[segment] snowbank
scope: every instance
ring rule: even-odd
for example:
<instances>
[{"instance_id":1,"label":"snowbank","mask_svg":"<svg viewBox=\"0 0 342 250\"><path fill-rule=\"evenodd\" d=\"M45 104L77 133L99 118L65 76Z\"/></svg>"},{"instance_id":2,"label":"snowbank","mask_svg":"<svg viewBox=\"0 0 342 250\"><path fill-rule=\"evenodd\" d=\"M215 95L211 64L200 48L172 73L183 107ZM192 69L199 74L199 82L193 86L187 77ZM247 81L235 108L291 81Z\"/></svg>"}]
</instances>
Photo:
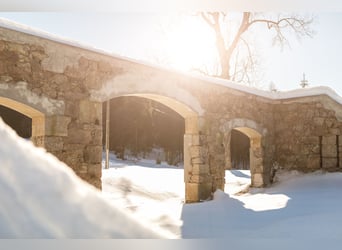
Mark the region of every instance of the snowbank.
<instances>
[{"instance_id":1,"label":"snowbank","mask_svg":"<svg viewBox=\"0 0 342 250\"><path fill-rule=\"evenodd\" d=\"M20 138L0 119L0 136L1 140L0 149L0 198L1 202L0 211L0 238L130 238L155 238L168 237L167 235L155 232L142 225L126 212L105 200L100 192L77 177L72 170L42 149L35 148L31 143Z\"/></svg>"}]
</instances>

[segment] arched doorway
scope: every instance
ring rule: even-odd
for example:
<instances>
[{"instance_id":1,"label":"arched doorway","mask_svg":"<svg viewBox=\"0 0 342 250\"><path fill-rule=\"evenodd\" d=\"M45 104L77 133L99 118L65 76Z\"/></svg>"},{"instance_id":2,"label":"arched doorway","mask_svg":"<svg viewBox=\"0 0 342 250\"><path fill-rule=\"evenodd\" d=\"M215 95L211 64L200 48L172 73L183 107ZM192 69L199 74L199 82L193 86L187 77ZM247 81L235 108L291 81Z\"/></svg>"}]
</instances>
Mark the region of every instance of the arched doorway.
<instances>
[{"instance_id":1,"label":"arched doorway","mask_svg":"<svg viewBox=\"0 0 342 250\"><path fill-rule=\"evenodd\" d=\"M20 117L25 116L27 120L26 121L27 124L31 124L31 128L29 133L31 139L34 144L38 146L42 146L43 143L40 138L45 135L45 115L41 112L29 106L14 100L8 98L2 97L0 97L0 105L5 108L3 109L9 110L7 109L12 110L21 114L21 115L15 117Z\"/></svg>"},{"instance_id":2,"label":"arched doorway","mask_svg":"<svg viewBox=\"0 0 342 250\"><path fill-rule=\"evenodd\" d=\"M248 137L250 141L249 158L249 166L251 173L251 186L254 187L263 187L264 185L263 174L263 159L261 143L261 135L255 130L250 128L244 127L238 127L234 129L244 134Z\"/></svg>"},{"instance_id":3,"label":"arched doorway","mask_svg":"<svg viewBox=\"0 0 342 250\"><path fill-rule=\"evenodd\" d=\"M110 109L109 150L115 153L118 158L123 159L135 158L155 160L159 165L162 160L170 165L183 165L183 142L185 123L183 117L173 110L162 104L153 100L141 97L125 96L110 99ZM106 131L106 103L103 103L103 131ZM103 138L103 145L105 145L105 135Z\"/></svg>"},{"instance_id":4,"label":"arched doorway","mask_svg":"<svg viewBox=\"0 0 342 250\"><path fill-rule=\"evenodd\" d=\"M231 132L230 152L231 158L231 167L232 169L241 170L249 170L250 168L250 155L249 151L250 147L250 140L248 136L238 130L234 129Z\"/></svg>"},{"instance_id":5,"label":"arched doorway","mask_svg":"<svg viewBox=\"0 0 342 250\"><path fill-rule=\"evenodd\" d=\"M32 119L22 114L21 113L7 107L0 105L0 116L6 124L10 126L20 137L28 139L31 138L32 134Z\"/></svg>"},{"instance_id":6,"label":"arched doorway","mask_svg":"<svg viewBox=\"0 0 342 250\"><path fill-rule=\"evenodd\" d=\"M209 168L207 151L202 148L206 146L205 141L205 135L201 135L200 130L203 122L198 111L190 106L174 98L159 94L144 93L136 94L124 94L120 95L116 93L116 95L110 95L106 101L113 98L117 98L123 96L138 97L148 99L162 104L176 112L184 121L184 132L182 140L183 142L183 154L182 154L184 170L185 196L185 202L196 202L208 199L211 195L212 189L212 185Z\"/></svg>"},{"instance_id":7,"label":"arched doorway","mask_svg":"<svg viewBox=\"0 0 342 250\"><path fill-rule=\"evenodd\" d=\"M249 168L251 173L251 186L259 188L265 186L268 182L265 180L266 176L264 165L264 152L262 142L264 136L266 135L267 131L260 126L255 122L251 120L245 119L234 119L225 124L223 128L226 136L225 149L226 169L232 169L234 162L232 162L232 152L235 152L232 148L234 141L232 141L232 134L241 134L247 137L249 141L249 149L247 153L247 147L243 147L244 152L241 152L242 155L248 155Z\"/></svg>"}]
</instances>

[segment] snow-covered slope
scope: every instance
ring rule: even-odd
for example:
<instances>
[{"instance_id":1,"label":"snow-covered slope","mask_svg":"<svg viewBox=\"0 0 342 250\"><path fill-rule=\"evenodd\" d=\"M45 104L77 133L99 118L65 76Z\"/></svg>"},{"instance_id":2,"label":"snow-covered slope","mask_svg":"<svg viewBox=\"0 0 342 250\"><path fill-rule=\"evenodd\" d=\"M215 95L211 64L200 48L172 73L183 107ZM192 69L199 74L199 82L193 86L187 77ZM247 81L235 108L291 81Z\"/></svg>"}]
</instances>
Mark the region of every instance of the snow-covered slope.
<instances>
[{"instance_id":1,"label":"snow-covered slope","mask_svg":"<svg viewBox=\"0 0 342 250\"><path fill-rule=\"evenodd\" d=\"M125 211L115 206L102 197L101 193L91 186L78 178L69 167L59 161L53 156L47 153L42 149L35 148L31 143L20 138L0 119L0 202L0 238L102 238L106 237L115 238L153 238L168 237L168 235L155 232L136 221Z\"/></svg>"},{"instance_id":2,"label":"snow-covered slope","mask_svg":"<svg viewBox=\"0 0 342 250\"><path fill-rule=\"evenodd\" d=\"M192 204L183 204L184 196L184 170L180 168L152 163L122 161L111 157L110 164L110 169L103 169L103 191L109 199L113 199L120 206L128 208L130 212L156 225L177 235L181 238L205 238L226 239L229 244L229 249L253 249L306 249L308 245L312 249L337 249L342 243L342 201L341 197L342 183L342 173L330 173L318 172L305 174L294 171L290 172L278 172L276 176L277 181L270 188L262 189L250 189L250 172L246 170L226 170L225 192L217 190L212 201Z\"/></svg>"}]
</instances>

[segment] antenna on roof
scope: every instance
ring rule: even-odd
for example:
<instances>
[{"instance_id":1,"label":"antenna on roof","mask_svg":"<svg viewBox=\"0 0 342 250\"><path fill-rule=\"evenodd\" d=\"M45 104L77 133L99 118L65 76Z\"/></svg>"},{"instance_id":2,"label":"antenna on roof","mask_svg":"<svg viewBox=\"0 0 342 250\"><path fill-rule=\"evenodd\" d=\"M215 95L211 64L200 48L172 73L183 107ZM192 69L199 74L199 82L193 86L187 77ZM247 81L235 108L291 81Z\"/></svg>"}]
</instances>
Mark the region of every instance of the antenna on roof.
<instances>
[{"instance_id":1,"label":"antenna on roof","mask_svg":"<svg viewBox=\"0 0 342 250\"><path fill-rule=\"evenodd\" d=\"M303 79L301 81L300 86L303 88L307 87L309 84L308 85L308 80L305 79L305 73L303 73Z\"/></svg>"}]
</instances>

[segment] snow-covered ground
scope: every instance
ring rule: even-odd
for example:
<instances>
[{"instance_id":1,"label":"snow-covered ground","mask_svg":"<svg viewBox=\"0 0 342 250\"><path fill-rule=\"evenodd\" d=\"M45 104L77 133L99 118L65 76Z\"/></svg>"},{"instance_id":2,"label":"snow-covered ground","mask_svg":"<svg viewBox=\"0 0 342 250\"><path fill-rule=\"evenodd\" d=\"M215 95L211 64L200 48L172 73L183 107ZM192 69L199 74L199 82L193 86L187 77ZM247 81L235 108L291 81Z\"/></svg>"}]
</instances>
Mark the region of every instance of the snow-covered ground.
<instances>
[{"instance_id":1,"label":"snow-covered ground","mask_svg":"<svg viewBox=\"0 0 342 250\"><path fill-rule=\"evenodd\" d=\"M31 143L20 138L9 128L0 121L0 238L156 238L160 237L173 238L226 238L230 245L235 248L241 245L249 247L259 245L284 249L291 247L317 249L338 249L342 242L342 173L321 173L301 174L297 172L284 172L277 175L277 182L269 189L249 189L250 180L249 171L226 171L226 191L216 191L213 200L194 204L184 204L183 168L165 165L157 165L152 161L120 161L111 156L110 169L103 169L103 189L102 193L81 180L65 165L43 150L35 148Z\"/></svg>"},{"instance_id":2,"label":"snow-covered ground","mask_svg":"<svg viewBox=\"0 0 342 250\"><path fill-rule=\"evenodd\" d=\"M0 119L0 211L0 238L153 238L172 237L172 235L164 233L160 229L154 230L152 225L144 224L134 219L126 210L109 202L100 191L78 178L70 168L51 155L46 153L44 149L34 147L31 142L18 137L13 130L6 126Z\"/></svg>"},{"instance_id":3,"label":"snow-covered ground","mask_svg":"<svg viewBox=\"0 0 342 250\"><path fill-rule=\"evenodd\" d=\"M271 242L275 244L281 244L290 240L302 246L318 240L323 240L328 248L342 243L342 173L325 173L319 172L308 174L303 174L296 172L282 172L277 175L277 181L271 188L263 189L249 189L250 175L249 171L241 170L226 171L226 181L225 192L217 191L212 201L193 204L184 204L184 194L183 169L165 165L157 165L152 162L138 162L117 160L111 155L110 162L110 170L103 169L103 191L105 195L119 206L125 208L142 221L147 221L170 232L180 238L224 238L235 242ZM310 245L310 249L316 249L314 245Z\"/></svg>"}]
</instances>

